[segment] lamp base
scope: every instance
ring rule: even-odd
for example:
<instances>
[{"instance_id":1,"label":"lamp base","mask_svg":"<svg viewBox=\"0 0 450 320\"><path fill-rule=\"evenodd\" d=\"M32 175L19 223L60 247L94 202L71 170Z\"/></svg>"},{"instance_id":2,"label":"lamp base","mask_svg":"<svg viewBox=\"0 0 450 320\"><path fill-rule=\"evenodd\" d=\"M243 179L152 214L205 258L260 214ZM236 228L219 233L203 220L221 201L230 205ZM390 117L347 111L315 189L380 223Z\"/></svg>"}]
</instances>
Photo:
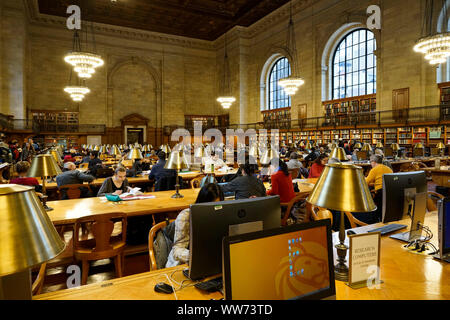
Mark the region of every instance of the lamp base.
<instances>
[{"instance_id":1,"label":"lamp base","mask_svg":"<svg viewBox=\"0 0 450 320\"><path fill-rule=\"evenodd\" d=\"M172 198L183 198L184 196L177 192L176 194L175 192L175 194L170 197Z\"/></svg>"},{"instance_id":2,"label":"lamp base","mask_svg":"<svg viewBox=\"0 0 450 320\"><path fill-rule=\"evenodd\" d=\"M335 280L346 282L348 282L349 275L348 271L349 273L348 267L345 265L342 266L339 262L335 267Z\"/></svg>"}]
</instances>

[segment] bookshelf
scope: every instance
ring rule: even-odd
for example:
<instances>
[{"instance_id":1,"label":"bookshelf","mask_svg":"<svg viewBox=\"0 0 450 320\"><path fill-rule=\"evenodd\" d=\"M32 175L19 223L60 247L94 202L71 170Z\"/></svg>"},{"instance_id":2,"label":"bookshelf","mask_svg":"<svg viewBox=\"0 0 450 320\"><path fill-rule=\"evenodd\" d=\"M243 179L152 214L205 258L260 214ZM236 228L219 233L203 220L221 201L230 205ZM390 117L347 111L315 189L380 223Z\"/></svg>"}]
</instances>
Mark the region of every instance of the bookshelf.
<instances>
[{"instance_id":1,"label":"bookshelf","mask_svg":"<svg viewBox=\"0 0 450 320\"><path fill-rule=\"evenodd\" d=\"M440 98L439 102L441 107L441 119L444 120L449 120L450 118L450 82L444 82L446 83L441 83L437 86L440 90Z\"/></svg>"},{"instance_id":2,"label":"bookshelf","mask_svg":"<svg viewBox=\"0 0 450 320\"><path fill-rule=\"evenodd\" d=\"M385 145L390 145L393 143L398 143L398 129L396 128L386 128L385 131Z\"/></svg>"},{"instance_id":3,"label":"bookshelf","mask_svg":"<svg viewBox=\"0 0 450 320\"><path fill-rule=\"evenodd\" d=\"M79 113L77 112L58 111L38 110L31 110L31 116L33 120L33 124L38 126L41 132L78 132L79 118Z\"/></svg>"},{"instance_id":4,"label":"bookshelf","mask_svg":"<svg viewBox=\"0 0 450 320\"><path fill-rule=\"evenodd\" d=\"M376 123L376 114L358 115L357 112L376 112L376 94L369 95L360 96L336 100L331 100L322 102L325 118L324 125L335 125L340 126L351 125L357 121L362 124L371 124Z\"/></svg>"},{"instance_id":5,"label":"bookshelf","mask_svg":"<svg viewBox=\"0 0 450 320\"><path fill-rule=\"evenodd\" d=\"M375 145L379 142L383 143L383 145L385 144L385 140L384 129L380 129L382 128L378 129L373 129L372 134L372 144Z\"/></svg>"},{"instance_id":6,"label":"bookshelf","mask_svg":"<svg viewBox=\"0 0 450 320\"><path fill-rule=\"evenodd\" d=\"M190 129L194 128L194 121L200 121L202 124L202 129L215 127L215 119L216 117L212 115L185 115L185 127L186 129Z\"/></svg>"},{"instance_id":7,"label":"bookshelf","mask_svg":"<svg viewBox=\"0 0 450 320\"><path fill-rule=\"evenodd\" d=\"M275 128L280 129L290 129L291 123L291 114L290 107L286 108L282 108L273 110L268 110L262 111L263 117L264 128L269 129Z\"/></svg>"}]
</instances>

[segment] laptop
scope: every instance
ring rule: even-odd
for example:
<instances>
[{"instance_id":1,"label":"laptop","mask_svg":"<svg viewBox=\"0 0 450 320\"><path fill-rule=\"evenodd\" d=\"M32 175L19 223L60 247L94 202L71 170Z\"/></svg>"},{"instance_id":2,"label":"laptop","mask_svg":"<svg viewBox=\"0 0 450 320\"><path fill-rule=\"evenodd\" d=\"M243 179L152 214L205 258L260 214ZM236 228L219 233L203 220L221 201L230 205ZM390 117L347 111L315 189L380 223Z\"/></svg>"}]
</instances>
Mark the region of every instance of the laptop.
<instances>
[{"instance_id":1,"label":"laptop","mask_svg":"<svg viewBox=\"0 0 450 320\"><path fill-rule=\"evenodd\" d=\"M329 219L243 234L224 238L223 243L223 281L225 300L286 300L309 299L335 299L335 285L333 259L333 250L331 236L331 223Z\"/></svg>"}]
</instances>

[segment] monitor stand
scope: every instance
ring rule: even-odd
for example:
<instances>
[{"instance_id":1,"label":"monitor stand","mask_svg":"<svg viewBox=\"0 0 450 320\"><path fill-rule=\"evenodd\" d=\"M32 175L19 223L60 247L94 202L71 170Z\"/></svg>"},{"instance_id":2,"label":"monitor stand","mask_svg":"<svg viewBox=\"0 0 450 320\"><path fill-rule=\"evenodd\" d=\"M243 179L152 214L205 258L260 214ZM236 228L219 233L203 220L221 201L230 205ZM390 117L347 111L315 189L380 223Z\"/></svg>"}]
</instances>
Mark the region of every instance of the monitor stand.
<instances>
[{"instance_id":1,"label":"monitor stand","mask_svg":"<svg viewBox=\"0 0 450 320\"><path fill-rule=\"evenodd\" d=\"M433 255L432 256L432 257L438 260L443 261L449 263L450 263L450 254L447 254L441 257L440 253L438 253Z\"/></svg>"}]
</instances>

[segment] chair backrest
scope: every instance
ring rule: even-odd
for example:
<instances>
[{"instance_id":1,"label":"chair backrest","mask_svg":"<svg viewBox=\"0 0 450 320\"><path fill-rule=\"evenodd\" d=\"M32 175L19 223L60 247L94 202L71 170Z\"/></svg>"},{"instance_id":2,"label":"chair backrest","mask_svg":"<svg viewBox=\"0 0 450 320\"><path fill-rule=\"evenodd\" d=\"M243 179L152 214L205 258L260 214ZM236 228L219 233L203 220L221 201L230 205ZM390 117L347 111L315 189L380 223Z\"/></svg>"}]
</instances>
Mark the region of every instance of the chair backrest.
<instances>
[{"instance_id":1,"label":"chair backrest","mask_svg":"<svg viewBox=\"0 0 450 320\"><path fill-rule=\"evenodd\" d=\"M167 175L169 176L164 176L162 177L156 182L155 187L155 191L162 191L175 190L176 180L177 176L173 175ZM178 182L181 188L183 182L182 177L178 176Z\"/></svg>"},{"instance_id":2,"label":"chair backrest","mask_svg":"<svg viewBox=\"0 0 450 320\"><path fill-rule=\"evenodd\" d=\"M38 274L35 280L32 285L32 290L31 288L32 295L37 295L41 293L43 286L46 272L46 268L47 264L45 261L43 264L41 264Z\"/></svg>"},{"instance_id":3,"label":"chair backrest","mask_svg":"<svg viewBox=\"0 0 450 320\"><path fill-rule=\"evenodd\" d=\"M291 175L292 179L296 179L297 178L299 174L300 168L293 168L295 169L290 169L288 170Z\"/></svg>"},{"instance_id":4,"label":"chair backrest","mask_svg":"<svg viewBox=\"0 0 450 320\"><path fill-rule=\"evenodd\" d=\"M356 155L357 155L358 160L369 160L368 153L365 151L357 151Z\"/></svg>"},{"instance_id":5,"label":"chair backrest","mask_svg":"<svg viewBox=\"0 0 450 320\"><path fill-rule=\"evenodd\" d=\"M122 166L126 167L127 168L131 168L133 165L133 160L122 160L122 163L121 161Z\"/></svg>"},{"instance_id":6,"label":"chair backrest","mask_svg":"<svg viewBox=\"0 0 450 320\"><path fill-rule=\"evenodd\" d=\"M114 227L114 222L119 220L122 222L121 239L124 243L126 240L127 214L120 212L115 212L117 213L100 214L79 218L75 221L74 227L73 242L74 253L80 249L86 249L87 240L80 240L80 230L83 225L88 223L92 225L91 229L95 242L90 249L94 252L104 252L112 250L111 241L111 237Z\"/></svg>"},{"instance_id":7,"label":"chair backrest","mask_svg":"<svg viewBox=\"0 0 450 320\"><path fill-rule=\"evenodd\" d=\"M331 220L331 224L333 224L333 216L331 212L327 209L320 207L307 203L307 210L310 215L311 219L312 220L316 221L318 220L329 219Z\"/></svg>"},{"instance_id":8,"label":"chair backrest","mask_svg":"<svg viewBox=\"0 0 450 320\"><path fill-rule=\"evenodd\" d=\"M206 176L201 174L202 175L199 175L194 178L190 181L190 185L192 189L199 188L200 188L201 183L202 179Z\"/></svg>"},{"instance_id":9,"label":"chair backrest","mask_svg":"<svg viewBox=\"0 0 450 320\"><path fill-rule=\"evenodd\" d=\"M88 184L69 184L71 185L66 185L58 187L59 198L60 200L65 199L78 199L80 198L82 193L81 188L88 188L90 191L90 185Z\"/></svg>"},{"instance_id":10,"label":"chair backrest","mask_svg":"<svg viewBox=\"0 0 450 320\"><path fill-rule=\"evenodd\" d=\"M344 212L348 219L350 223L351 228L355 228L359 226L365 226L368 224L366 223L361 221L354 217L352 213L350 212Z\"/></svg>"},{"instance_id":11,"label":"chair backrest","mask_svg":"<svg viewBox=\"0 0 450 320\"><path fill-rule=\"evenodd\" d=\"M156 237L158 232L162 229L175 221L175 219L171 219L173 220L167 220L159 223L155 225L150 229L148 239L149 256L149 260L150 270L157 270L157 258L156 252L154 246L154 241Z\"/></svg>"},{"instance_id":12,"label":"chair backrest","mask_svg":"<svg viewBox=\"0 0 450 320\"><path fill-rule=\"evenodd\" d=\"M95 173L96 178L105 178L110 177L114 175L114 170L111 168L105 168L101 167L96 170L96 175Z\"/></svg>"}]
</instances>

